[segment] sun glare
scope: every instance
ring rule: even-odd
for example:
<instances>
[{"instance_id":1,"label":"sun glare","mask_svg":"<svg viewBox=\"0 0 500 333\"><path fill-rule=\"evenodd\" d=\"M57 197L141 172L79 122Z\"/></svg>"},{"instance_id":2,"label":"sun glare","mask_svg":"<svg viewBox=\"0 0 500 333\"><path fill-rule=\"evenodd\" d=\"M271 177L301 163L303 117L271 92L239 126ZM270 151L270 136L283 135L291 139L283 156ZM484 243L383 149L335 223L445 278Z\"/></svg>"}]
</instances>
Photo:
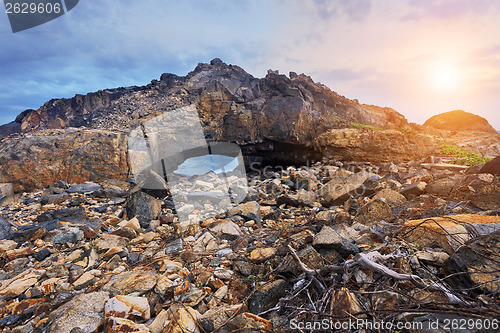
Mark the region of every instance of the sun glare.
<instances>
[{"instance_id":1,"label":"sun glare","mask_svg":"<svg viewBox=\"0 0 500 333\"><path fill-rule=\"evenodd\" d=\"M458 71L454 68L448 65L439 65L434 68L432 73L433 81L435 88L444 91L449 91L454 90L458 87L459 81L459 75Z\"/></svg>"}]
</instances>

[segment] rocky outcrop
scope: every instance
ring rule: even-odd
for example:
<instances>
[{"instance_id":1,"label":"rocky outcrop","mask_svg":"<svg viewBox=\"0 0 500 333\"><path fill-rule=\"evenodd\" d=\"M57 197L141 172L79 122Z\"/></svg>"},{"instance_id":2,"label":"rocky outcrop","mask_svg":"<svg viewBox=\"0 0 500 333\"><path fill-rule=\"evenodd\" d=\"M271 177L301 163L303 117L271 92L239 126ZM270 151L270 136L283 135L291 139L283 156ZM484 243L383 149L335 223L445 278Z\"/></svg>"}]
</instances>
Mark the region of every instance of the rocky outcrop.
<instances>
[{"instance_id":1,"label":"rocky outcrop","mask_svg":"<svg viewBox=\"0 0 500 333\"><path fill-rule=\"evenodd\" d=\"M356 122L383 128L400 128L408 125L406 119L393 109L361 104L354 100L347 99L303 74L299 75L292 72L289 77L270 70L266 78L255 78L237 66L224 64L220 59L213 59L210 64L199 64L194 71L183 77L172 74L162 74L160 80L154 80L147 86L109 89L65 99L50 100L37 110L26 110L15 121L20 124L22 132L71 127L80 127L121 130L134 128L144 121L164 112L186 105L196 104L208 139L234 141L241 143L253 143L271 140L290 143L308 143L319 134L339 125L339 119L345 128L345 122Z\"/></svg>"},{"instance_id":2,"label":"rocky outcrop","mask_svg":"<svg viewBox=\"0 0 500 333\"><path fill-rule=\"evenodd\" d=\"M424 123L424 126L432 127L438 129L442 129L454 131L478 131L492 133L497 134L496 130L489 124L487 120L477 115L472 114L461 110L456 110L433 116Z\"/></svg>"},{"instance_id":3,"label":"rocky outcrop","mask_svg":"<svg viewBox=\"0 0 500 333\"><path fill-rule=\"evenodd\" d=\"M126 180L129 173L127 150L127 135L123 133L100 130L87 130L63 129L65 130L40 131L33 134L25 135L0 143L0 183L14 183L14 191L22 191L27 189L42 188L60 180L81 183L88 180L95 181L102 181L108 179Z\"/></svg>"}]
</instances>

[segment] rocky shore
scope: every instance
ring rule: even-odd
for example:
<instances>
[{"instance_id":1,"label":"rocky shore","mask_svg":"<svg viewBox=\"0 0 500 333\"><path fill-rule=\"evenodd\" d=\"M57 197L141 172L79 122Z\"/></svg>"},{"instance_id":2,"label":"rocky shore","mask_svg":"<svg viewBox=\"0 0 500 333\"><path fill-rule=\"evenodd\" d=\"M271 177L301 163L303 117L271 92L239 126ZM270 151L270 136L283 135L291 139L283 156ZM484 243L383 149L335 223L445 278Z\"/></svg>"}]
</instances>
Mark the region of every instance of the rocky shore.
<instances>
[{"instance_id":1,"label":"rocky shore","mask_svg":"<svg viewBox=\"0 0 500 333\"><path fill-rule=\"evenodd\" d=\"M441 327L416 330L427 332L447 332L446 319L482 320L483 326L468 327L467 332L497 332L493 325L500 316L499 291L500 180L498 168L490 167L489 173L450 163L450 159L430 157L404 163L380 163L346 162L325 158L311 166L257 169L249 173L249 193L243 202L225 213L206 220L180 223L170 197L164 193L145 193L129 181L113 180L69 184L62 180L42 190L25 192L4 198L0 212L0 327L3 332L158 332L286 332L302 327L302 331L321 331L314 323L326 320L333 325L359 319L372 322L428 324L440 320ZM375 330L357 328L343 331L370 332ZM194 215L204 207L195 207Z\"/></svg>"}]
</instances>

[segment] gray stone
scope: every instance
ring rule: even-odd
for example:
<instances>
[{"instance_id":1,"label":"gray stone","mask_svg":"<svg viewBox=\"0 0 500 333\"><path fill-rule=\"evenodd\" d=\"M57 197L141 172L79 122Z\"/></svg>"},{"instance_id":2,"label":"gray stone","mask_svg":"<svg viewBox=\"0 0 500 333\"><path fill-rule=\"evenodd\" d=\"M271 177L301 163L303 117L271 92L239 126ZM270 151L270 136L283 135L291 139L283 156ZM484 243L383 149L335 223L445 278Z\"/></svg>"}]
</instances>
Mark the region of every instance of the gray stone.
<instances>
[{"instance_id":1,"label":"gray stone","mask_svg":"<svg viewBox=\"0 0 500 333\"><path fill-rule=\"evenodd\" d=\"M271 308L276 305L279 300L285 293L288 286L287 281L279 279L272 282L264 285L258 288L248 301L248 308L250 312L257 315Z\"/></svg>"},{"instance_id":2,"label":"gray stone","mask_svg":"<svg viewBox=\"0 0 500 333\"><path fill-rule=\"evenodd\" d=\"M184 249L183 242L181 238L179 238L175 240L166 245L165 252L165 254L170 255L174 255L178 254Z\"/></svg>"},{"instance_id":3,"label":"gray stone","mask_svg":"<svg viewBox=\"0 0 500 333\"><path fill-rule=\"evenodd\" d=\"M252 201L241 204L229 210L228 214L231 216L238 215L243 217L248 220L255 220L260 228L261 226L261 219L260 208L259 204L255 201Z\"/></svg>"},{"instance_id":4,"label":"gray stone","mask_svg":"<svg viewBox=\"0 0 500 333\"><path fill-rule=\"evenodd\" d=\"M148 222L152 220L158 219L161 212L161 201L142 191L139 191L134 193L127 199L126 206L127 217L130 219L134 217L138 218L140 222Z\"/></svg>"},{"instance_id":5,"label":"gray stone","mask_svg":"<svg viewBox=\"0 0 500 333\"><path fill-rule=\"evenodd\" d=\"M451 256L443 265L443 275L447 277L446 282L455 288L466 290L480 289L488 293L496 293L500 288L500 264L498 260L500 253L500 244L498 240L500 237L500 230L487 235L478 237L469 241L455 252Z\"/></svg>"},{"instance_id":6,"label":"gray stone","mask_svg":"<svg viewBox=\"0 0 500 333\"><path fill-rule=\"evenodd\" d=\"M313 246L316 248L325 248L332 249L336 251L344 257L354 254L359 253L359 250L357 246L349 241L345 238L340 235L339 233L328 226L323 226L320 232L314 237L313 242Z\"/></svg>"},{"instance_id":7,"label":"gray stone","mask_svg":"<svg viewBox=\"0 0 500 333\"><path fill-rule=\"evenodd\" d=\"M372 177L376 178L380 178L378 175L366 172L359 172L351 175L335 177L322 187L319 193L322 198L322 204L329 206L337 204L341 204L347 200L349 196L354 194L359 195L363 195L365 191L363 184L365 181Z\"/></svg>"},{"instance_id":8,"label":"gray stone","mask_svg":"<svg viewBox=\"0 0 500 333\"><path fill-rule=\"evenodd\" d=\"M0 240L7 239L11 239L13 235L14 232L11 225L7 222L4 219L0 218Z\"/></svg>"},{"instance_id":9,"label":"gray stone","mask_svg":"<svg viewBox=\"0 0 500 333\"><path fill-rule=\"evenodd\" d=\"M63 231L58 234L54 237L53 242L54 244L75 243L79 241L84 239L84 233L78 228L70 228L66 231Z\"/></svg>"},{"instance_id":10,"label":"gray stone","mask_svg":"<svg viewBox=\"0 0 500 333\"><path fill-rule=\"evenodd\" d=\"M67 200L69 197L70 196L66 193L64 193L60 194L48 195L42 197L40 201L40 202L42 205L51 204L60 204Z\"/></svg>"},{"instance_id":11,"label":"gray stone","mask_svg":"<svg viewBox=\"0 0 500 333\"><path fill-rule=\"evenodd\" d=\"M418 196L422 194L425 190L427 185L426 183L422 181L418 181L418 182L412 184L406 185L404 187L399 193L403 195L407 199L411 197L412 196Z\"/></svg>"},{"instance_id":12,"label":"gray stone","mask_svg":"<svg viewBox=\"0 0 500 333\"><path fill-rule=\"evenodd\" d=\"M67 191L69 193L81 193L81 194L94 192L101 188L102 187L98 184L89 181L82 184L72 184Z\"/></svg>"}]
</instances>

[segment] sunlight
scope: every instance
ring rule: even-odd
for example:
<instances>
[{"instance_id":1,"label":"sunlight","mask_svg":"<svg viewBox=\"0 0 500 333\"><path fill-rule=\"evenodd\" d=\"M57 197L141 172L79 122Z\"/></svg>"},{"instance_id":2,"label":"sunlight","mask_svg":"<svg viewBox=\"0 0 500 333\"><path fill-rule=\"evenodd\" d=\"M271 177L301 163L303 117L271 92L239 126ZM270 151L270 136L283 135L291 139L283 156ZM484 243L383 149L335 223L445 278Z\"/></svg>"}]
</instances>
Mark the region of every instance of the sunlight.
<instances>
[{"instance_id":1,"label":"sunlight","mask_svg":"<svg viewBox=\"0 0 500 333\"><path fill-rule=\"evenodd\" d=\"M441 64L435 66L432 71L432 80L436 89L443 91L450 91L455 90L459 87L460 76L457 69L449 65L445 64Z\"/></svg>"}]
</instances>

